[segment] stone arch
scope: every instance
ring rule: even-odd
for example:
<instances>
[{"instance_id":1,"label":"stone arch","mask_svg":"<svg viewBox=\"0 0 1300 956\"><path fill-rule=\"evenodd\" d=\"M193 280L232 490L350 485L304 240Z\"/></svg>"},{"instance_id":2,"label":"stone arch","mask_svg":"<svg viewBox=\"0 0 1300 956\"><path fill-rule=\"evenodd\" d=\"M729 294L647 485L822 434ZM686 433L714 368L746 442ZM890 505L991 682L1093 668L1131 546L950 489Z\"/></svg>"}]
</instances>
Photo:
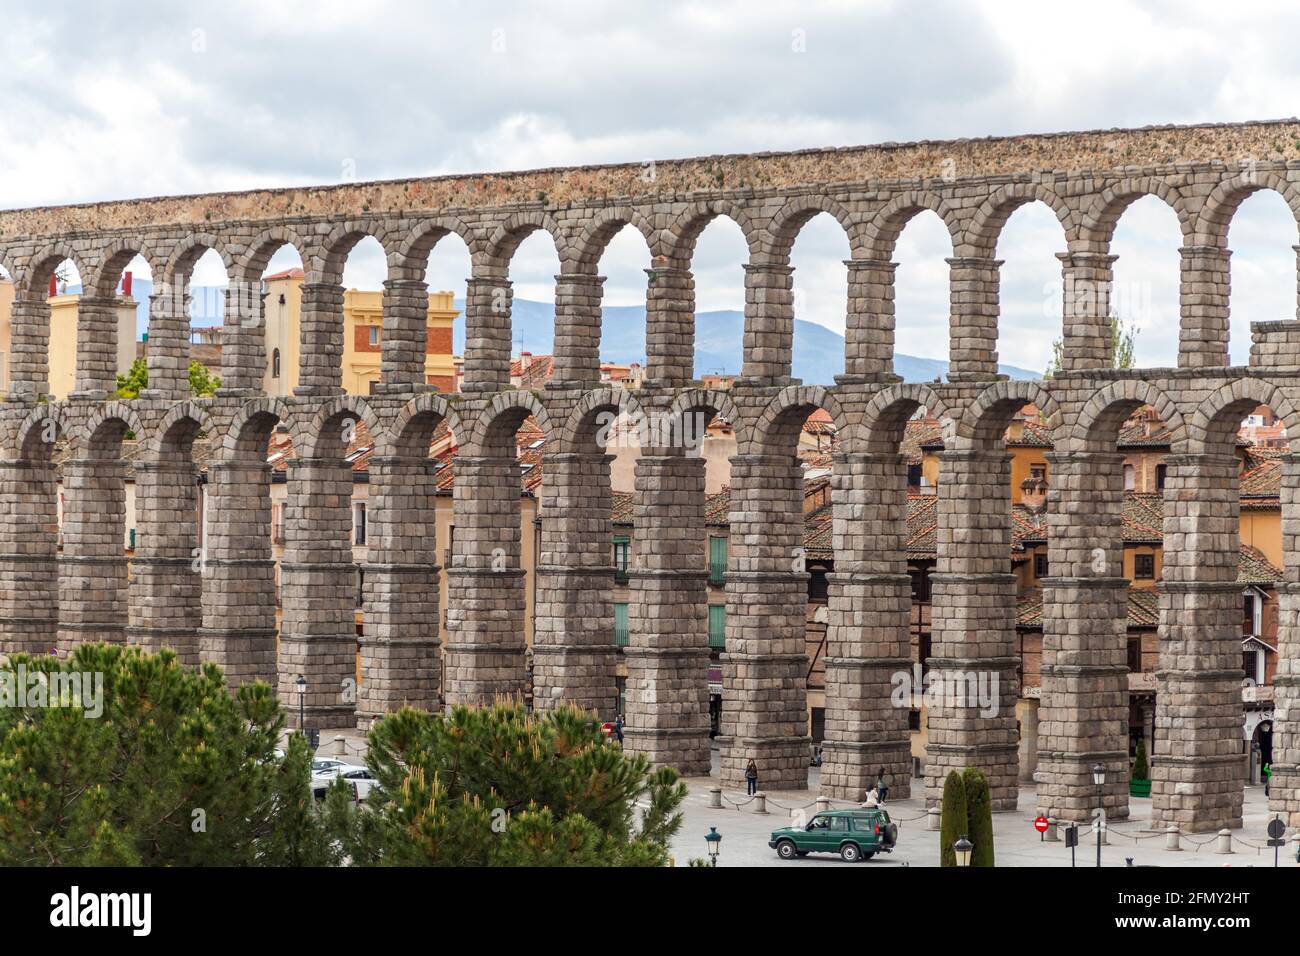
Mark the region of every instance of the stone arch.
<instances>
[{"instance_id":1,"label":"stone arch","mask_svg":"<svg viewBox=\"0 0 1300 956\"><path fill-rule=\"evenodd\" d=\"M1297 230L1300 234L1300 186L1275 171L1258 171L1238 175L1221 181L1207 198L1195 222L1195 231L1198 243L1225 248L1231 222L1242 202L1253 193L1269 190L1277 193L1286 203L1297 223Z\"/></svg>"},{"instance_id":2,"label":"stone arch","mask_svg":"<svg viewBox=\"0 0 1300 956\"><path fill-rule=\"evenodd\" d=\"M55 443L60 435L69 439L73 429L65 406L59 402L35 406L21 421L14 434L14 448L20 460L50 462ZM46 425L51 422L55 425L54 435L50 435ZM51 437L55 440L47 441Z\"/></svg>"},{"instance_id":3,"label":"stone arch","mask_svg":"<svg viewBox=\"0 0 1300 956\"><path fill-rule=\"evenodd\" d=\"M726 200L713 200L695 203L686 209L663 234L662 254L680 268L689 268L696 242L706 226L721 215L731 219L741 230L745 238L751 261L761 252L764 242L762 231L748 210L742 205Z\"/></svg>"},{"instance_id":4,"label":"stone arch","mask_svg":"<svg viewBox=\"0 0 1300 956\"><path fill-rule=\"evenodd\" d=\"M599 435L602 425L600 415L612 412L629 419L632 427L640 438L641 448L653 443L646 440L645 432L648 422L644 409L631 392L625 388L603 387L585 392L566 419L560 437L560 447L565 452L587 451L596 452L604 450L608 443L601 441Z\"/></svg>"},{"instance_id":5,"label":"stone arch","mask_svg":"<svg viewBox=\"0 0 1300 956\"><path fill-rule=\"evenodd\" d=\"M163 273L164 281L174 284L178 277L184 276L187 284L197 262L209 251L214 251L220 256L228 278L232 281L236 273L236 260L229 250L227 243L216 236L206 233L197 233L189 236L179 242L173 250Z\"/></svg>"},{"instance_id":6,"label":"stone arch","mask_svg":"<svg viewBox=\"0 0 1300 956\"><path fill-rule=\"evenodd\" d=\"M840 225L844 231L852 254L856 255L856 251L862 240L863 224L854 218L848 209L838 201L828 196L801 195L790 198L769 223L770 253L775 259L788 260L798 236L806 224L818 215L825 213L831 215Z\"/></svg>"},{"instance_id":7,"label":"stone arch","mask_svg":"<svg viewBox=\"0 0 1300 956\"><path fill-rule=\"evenodd\" d=\"M497 394L473 421L470 427L467 445L462 447L463 453L487 456L504 454L505 445L509 444L511 458L516 453L513 445L515 433L524 420L532 416L548 439L555 435L547 411L536 395L527 391L513 390Z\"/></svg>"},{"instance_id":8,"label":"stone arch","mask_svg":"<svg viewBox=\"0 0 1300 956\"><path fill-rule=\"evenodd\" d=\"M1001 440L1014 415L1026 404L1034 404L1045 417L1047 426L1056 442L1063 419L1059 406L1046 387L1037 381L1008 380L997 382L983 389L968 405L957 423L956 436L984 447L995 447Z\"/></svg>"},{"instance_id":9,"label":"stone arch","mask_svg":"<svg viewBox=\"0 0 1300 956\"><path fill-rule=\"evenodd\" d=\"M291 435L301 458L342 458L351 439L351 429L347 428L345 423L361 422L366 426L373 440L377 441L382 434L379 420L364 398L351 395L342 395L325 402L316 412L309 424L299 421L297 431L291 430Z\"/></svg>"},{"instance_id":10,"label":"stone arch","mask_svg":"<svg viewBox=\"0 0 1300 956\"><path fill-rule=\"evenodd\" d=\"M428 267L429 257L442 239L452 234L459 236L472 257L483 249L487 240L458 217L439 217L426 220L418 220L406 236L396 246L395 255L398 263L419 272L414 278L421 279Z\"/></svg>"},{"instance_id":11,"label":"stone arch","mask_svg":"<svg viewBox=\"0 0 1300 956\"><path fill-rule=\"evenodd\" d=\"M223 437L221 445L222 458L229 460L249 460L265 462L270 436L279 423L291 429L293 420L289 406L284 400L277 398L259 398L245 403L238 411Z\"/></svg>"},{"instance_id":12,"label":"stone arch","mask_svg":"<svg viewBox=\"0 0 1300 956\"><path fill-rule=\"evenodd\" d=\"M1125 421L1140 407L1149 406L1155 408L1172 435L1172 445L1176 447L1187 439L1182 413L1177 404L1161 389L1152 383L1137 378L1110 383L1091 396L1081 410L1073 426L1071 444L1073 448L1101 452L1114 451L1119 432Z\"/></svg>"},{"instance_id":13,"label":"stone arch","mask_svg":"<svg viewBox=\"0 0 1300 956\"><path fill-rule=\"evenodd\" d=\"M148 261L153 278L166 277L167 257L155 252L147 241L128 238L118 238L99 251L99 267L94 276L89 279L83 274L83 288L94 289L94 294L105 297L113 297L126 266L138 255Z\"/></svg>"},{"instance_id":14,"label":"stone arch","mask_svg":"<svg viewBox=\"0 0 1300 956\"><path fill-rule=\"evenodd\" d=\"M867 405L859 431L863 451L888 454L898 452L903 439L907 423L918 408L924 407L931 416L945 423L944 432L950 431L955 424L943 401L935 391L927 385L919 383L898 383L876 393Z\"/></svg>"},{"instance_id":15,"label":"stone arch","mask_svg":"<svg viewBox=\"0 0 1300 956\"><path fill-rule=\"evenodd\" d=\"M956 210L937 194L926 190L915 190L901 193L877 211L865 227L863 256L867 258L886 260L892 258L896 243L905 226L918 214L928 210L938 215L948 229L952 242L954 254L961 239L962 226Z\"/></svg>"},{"instance_id":16,"label":"stone arch","mask_svg":"<svg viewBox=\"0 0 1300 956\"><path fill-rule=\"evenodd\" d=\"M840 441L846 449L856 448L856 432L832 391L824 386L788 386L780 391L765 407L759 417L753 436L753 453L778 455L795 452L803 426L809 414L818 409L826 411L833 420Z\"/></svg>"},{"instance_id":17,"label":"stone arch","mask_svg":"<svg viewBox=\"0 0 1300 956\"><path fill-rule=\"evenodd\" d=\"M1122 214L1135 201L1149 195L1159 198L1173 210L1178 219L1184 242L1190 245L1195 226L1187 201L1180 190L1161 177L1150 176L1122 180L1107 187L1096 197L1081 219L1079 234L1082 240L1095 244L1101 252L1108 251L1115 229Z\"/></svg>"},{"instance_id":18,"label":"stone arch","mask_svg":"<svg viewBox=\"0 0 1300 956\"><path fill-rule=\"evenodd\" d=\"M145 446L147 456L151 459L163 459L169 457L189 458L192 451L192 442L199 433L214 434L213 422L206 409L196 401L190 400L173 406L161 419Z\"/></svg>"},{"instance_id":19,"label":"stone arch","mask_svg":"<svg viewBox=\"0 0 1300 956\"><path fill-rule=\"evenodd\" d=\"M570 266L578 273L595 274L599 267L599 263L609 243L624 227L631 225L642 235L652 256L658 235L651 222L636 208L629 206L617 206L602 210L595 218L587 222L566 251L568 255L562 261L562 266Z\"/></svg>"},{"instance_id":20,"label":"stone arch","mask_svg":"<svg viewBox=\"0 0 1300 956\"><path fill-rule=\"evenodd\" d=\"M17 287L22 288L22 271L17 269L11 256L7 250L0 248L0 270L3 270Z\"/></svg>"},{"instance_id":21,"label":"stone arch","mask_svg":"<svg viewBox=\"0 0 1300 956\"><path fill-rule=\"evenodd\" d=\"M319 252L314 258L313 271L319 273L315 280L340 286L348 257L358 244L368 238L373 238L383 249L391 272L391 257L396 244L381 220L366 219L337 224L319 246Z\"/></svg>"},{"instance_id":22,"label":"stone arch","mask_svg":"<svg viewBox=\"0 0 1300 956\"><path fill-rule=\"evenodd\" d=\"M20 290L39 295L42 300L51 277L61 262L68 259L77 267L83 287L95 277L86 260L69 245L61 241L57 241L49 245L41 248L31 256L22 272L22 278L10 272Z\"/></svg>"},{"instance_id":23,"label":"stone arch","mask_svg":"<svg viewBox=\"0 0 1300 956\"><path fill-rule=\"evenodd\" d=\"M434 434L444 420L456 445L460 446L463 442L463 426L455 406L441 395L426 392L419 395L402 407L388 432L384 437L382 454L391 454L406 457L426 457Z\"/></svg>"},{"instance_id":24,"label":"stone arch","mask_svg":"<svg viewBox=\"0 0 1300 956\"><path fill-rule=\"evenodd\" d=\"M713 417L721 417L731 425L736 436L738 448L748 443L748 422L742 415L729 394L722 390L695 388L679 392L667 411L660 416L655 434L663 437L670 446L693 436L702 440L704 431ZM688 415L709 413L709 419L698 423L699 427L685 428Z\"/></svg>"},{"instance_id":25,"label":"stone arch","mask_svg":"<svg viewBox=\"0 0 1300 956\"><path fill-rule=\"evenodd\" d=\"M1042 183L1024 182L1004 185L992 193L977 210L966 232L967 240L975 255L991 257L995 255L1001 234L1013 213L1022 206L1035 202L1041 202L1053 212L1062 228L1067 246L1076 235L1078 227L1077 216L1060 194Z\"/></svg>"},{"instance_id":26,"label":"stone arch","mask_svg":"<svg viewBox=\"0 0 1300 956\"><path fill-rule=\"evenodd\" d=\"M283 224L279 224L267 228L258 234L250 241L244 254L238 261L236 268L242 280L251 283L260 281L268 266L271 258L277 250L286 245L292 246L299 256L306 270L310 260L308 244L294 229Z\"/></svg>"},{"instance_id":27,"label":"stone arch","mask_svg":"<svg viewBox=\"0 0 1300 956\"><path fill-rule=\"evenodd\" d=\"M135 410L129 403L122 401L111 401L97 408L77 431L75 442L80 453L93 458L107 458L121 453L121 443L130 432L138 438L146 433Z\"/></svg>"},{"instance_id":28,"label":"stone arch","mask_svg":"<svg viewBox=\"0 0 1300 956\"><path fill-rule=\"evenodd\" d=\"M1235 447L1236 435L1243 419L1255 406L1266 405L1284 421L1292 453L1300 450L1300 420L1293 405L1280 388L1265 379L1252 377L1233 379L1215 390L1200 403L1190 417L1185 443L1187 452L1194 454L1230 453Z\"/></svg>"},{"instance_id":29,"label":"stone arch","mask_svg":"<svg viewBox=\"0 0 1300 956\"><path fill-rule=\"evenodd\" d=\"M536 210L516 213L497 225L486 245L484 253L484 265L495 268L502 273L508 273L511 261L521 242L531 234L539 230L545 231L551 238L558 255L563 262L564 234L558 223L549 213L542 210Z\"/></svg>"}]
</instances>

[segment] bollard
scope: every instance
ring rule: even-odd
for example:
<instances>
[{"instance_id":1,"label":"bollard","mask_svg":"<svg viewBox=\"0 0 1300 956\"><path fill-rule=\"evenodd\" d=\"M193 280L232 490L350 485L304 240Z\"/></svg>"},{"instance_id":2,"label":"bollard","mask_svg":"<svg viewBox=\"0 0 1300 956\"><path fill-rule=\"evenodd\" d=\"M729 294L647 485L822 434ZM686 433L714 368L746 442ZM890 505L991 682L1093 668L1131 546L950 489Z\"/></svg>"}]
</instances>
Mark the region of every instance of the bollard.
<instances>
[{"instance_id":1,"label":"bollard","mask_svg":"<svg viewBox=\"0 0 1300 956\"><path fill-rule=\"evenodd\" d=\"M722 791L721 787L711 787L709 791L710 795L710 799L709 804L710 808L718 809L722 809Z\"/></svg>"},{"instance_id":2,"label":"bollard","mask_svg":"<svg viewBox=\"0 0 1300 956\"><path fill-rule=\"evenodd\" d=\"M768 812L766 808L766 794L760 790L754 796L755 808L754 812L758 814L767 814Z\"/></svg>"},{"instance_id":3,"label":"bollard","mask_svg":"<svg viewBox=\"0 0 1300 956\"><path fill-rule=\"evenodd\" d=\"M340 757L346 755L346 741L344 736L340 735L336 735L333 739L334 755Z\"/></svg>"},{"instance_id":4,"label":"bollard","mask_svg":"<svg viewBox=\"0 0 1300 956\"><path fill-rule=\"evenodd\" d=\"M1165 829L1166 837L1166 842L1165 849L1169 851L1181 851L1180 840L1180 832L1177 825L1171 824Z\"/></svg>"},{"instance_id":5,"label":"bollard","mask_svg":"<svg viewBox=\"0 0 1300 956\"><path fill-rule=\"evenodd\" d=\"M1059 821L1055 818L1048 818L1049 825L1047 830L1044 835L1044 842L1060 842L1060 837L1058 829Z\"/></svg>"},{"instance_id":6,"label":"bollard","mask_svg":"<svg viewBox=\"0 0 1300 956\"><path fill-rule=\"evenodd\" d=\"M816 800L816 811L817 813L828 811L831 807L831 799L826 796L818 796Z\"/></svg>"},{"instance_id":7,"label":"bollard","mask_svg":"<svg viewBox=\"0 0 1300 956\"><path fill-rule=\"evenodd\" d=\"M938 832L941 828L941 811L937 808L931 808L927 811L928 815L927 825L928 823L928 830Z\"/></svg>"},{"instance_id":8,"label":"bollard","mask_svg":"<svg viewBox=\"0 0 1300 956\"><path fill-rule=\"evenodd\" d=\"M1232 846L1232 838L1230 829L1224 828L1219 831L1215 853L1218 854L1229 854L1233 853Z\"/></svg>"}]
</instances>

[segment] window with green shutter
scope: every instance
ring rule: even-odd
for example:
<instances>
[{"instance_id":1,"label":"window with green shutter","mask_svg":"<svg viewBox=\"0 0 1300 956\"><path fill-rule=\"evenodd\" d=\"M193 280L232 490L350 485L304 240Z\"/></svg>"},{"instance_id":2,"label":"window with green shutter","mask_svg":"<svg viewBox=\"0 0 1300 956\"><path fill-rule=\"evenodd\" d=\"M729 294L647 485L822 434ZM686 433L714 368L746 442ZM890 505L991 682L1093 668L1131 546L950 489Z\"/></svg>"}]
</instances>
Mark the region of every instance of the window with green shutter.
<instances>
[{"instance_id":1,"label":"window with green shutter","mask_svg":"<svg viewBox=\"0 0 1300 956\"><path fill-rule=\"evenodd\" d=\"M725 631L726 609L725 605L709 605L709 645L712 650L725 650Z\"/></svg>"},{"instance_id":2,"label":"window with green shutter","mask_svg":"<svg viewBox=\"0 0 1300 956\"><path fill-rule=\"evenodd\" d=\"M709 579L711 584L722 585L725 581L728 557L728 541L726 537L710 536L709 541Z\"/></svg>"},{"instance_id":3,"label":"window with green shutter","mask_svg":"<svg viewBox=\"0 0 1300 956\"><path fill-rule=\"evenodd\" d=\"M615 582L621 584L627 583L630 554L630 537L624 535L614 536L613 549L613 558Z\"/></svg>"},{"instance_id":4,"label":"window with green shutter","mask_svg":"<svg viewBox=\"0 0 1300 956\"><path fill-rule=\"evenodd\" d=\"M629 643L628 603L614 603L614 628L616 644L620 647L627 647Z\"/></svg>"}]
</instances>

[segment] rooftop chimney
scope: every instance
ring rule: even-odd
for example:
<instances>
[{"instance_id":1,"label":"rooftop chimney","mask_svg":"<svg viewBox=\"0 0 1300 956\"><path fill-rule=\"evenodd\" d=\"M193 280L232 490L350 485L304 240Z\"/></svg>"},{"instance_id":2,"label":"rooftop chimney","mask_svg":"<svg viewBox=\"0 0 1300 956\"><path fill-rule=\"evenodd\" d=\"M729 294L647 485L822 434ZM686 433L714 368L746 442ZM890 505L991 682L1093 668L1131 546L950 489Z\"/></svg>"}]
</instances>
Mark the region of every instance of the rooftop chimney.
<instances>
[{"instance_id":1,"label":"rooftop chimney","mask_svg":"<svg viewBox=\"0 0 1300 956\"><path fill-rule=\"evenodd\" d=\"M1042 512L1046 506L1048 487L1046 479L1032 475L1021 482L1021 503L1032 512Z\"/></svg>"}]
</instances>

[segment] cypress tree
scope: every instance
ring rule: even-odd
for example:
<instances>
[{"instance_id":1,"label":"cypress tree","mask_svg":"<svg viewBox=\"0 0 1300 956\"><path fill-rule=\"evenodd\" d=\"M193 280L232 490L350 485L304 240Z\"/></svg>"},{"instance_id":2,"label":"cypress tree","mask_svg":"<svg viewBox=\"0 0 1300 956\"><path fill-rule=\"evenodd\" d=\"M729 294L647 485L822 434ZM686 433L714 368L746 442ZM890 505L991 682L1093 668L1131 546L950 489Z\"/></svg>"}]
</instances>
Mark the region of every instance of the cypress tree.
<instances>
[{"instance_id":1,"label":"cypress tree","mask_svg":"<svg viewBox=\"0 0 1300 956\"><path fill-rule=\"evenodd\" d=\"M968 820L965 788L961 778L956 771L951 771L945 780L942 800L940 838L940 858L942 867L956 867L956 860L953 846L963 835L967 835Z\"/></svg>"},{"instance_id":2,"label":"cypress tree","mask_svg":"<svg viewBox=\"0 0 1300 956\"><path fill-rule=\"evenodd\" d=\"M962 772L968 819L968 838L973 844L971 867L994 867L994 839L990 790L986 775L976 768L968 767Z\"/></svg>"}]
</instances>

